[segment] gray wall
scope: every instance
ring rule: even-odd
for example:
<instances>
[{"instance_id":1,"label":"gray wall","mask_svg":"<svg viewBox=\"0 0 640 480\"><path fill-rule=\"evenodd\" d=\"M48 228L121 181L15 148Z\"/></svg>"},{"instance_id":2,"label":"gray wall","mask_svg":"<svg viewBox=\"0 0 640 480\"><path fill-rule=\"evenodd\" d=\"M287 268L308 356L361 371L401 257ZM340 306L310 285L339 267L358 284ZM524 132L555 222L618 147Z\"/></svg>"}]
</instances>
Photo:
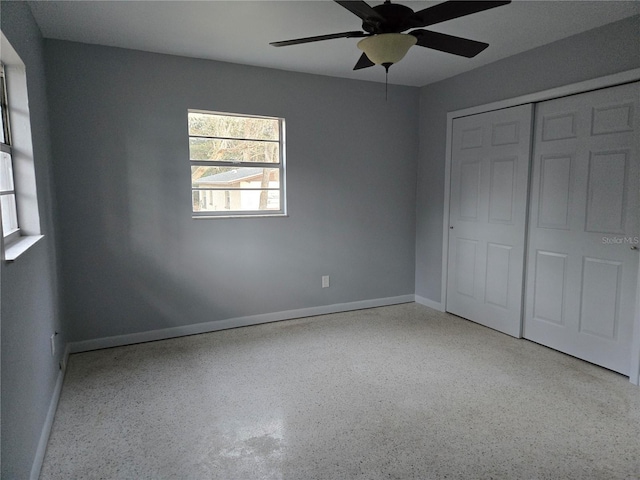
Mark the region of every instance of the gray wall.
<instances>
[{"instance_id":1,"label":"gray wall","mask_svg":"<svg viewBox=\"0 0 640 480\"><path fill-rule=\"evenodd\" d=\"M0 262L1 283L1 362L2 396L1 400L2 432L2 461L1 478L20 479L28 478L59 370L58 366L65 341L65 329L61 326L58 311L58 296L52 206L54 201L50 184L50 152L42 38L26 2L0 2L1 29L26 66L38 199L42 233L46 236L13 263ZM62 332L58 339L58 353L55 358L50 354L49 337L55 331Z\"/></svg>"},{"instance_id":2,"label":"gray wall","mask_svg":"<svg viewBox=\"0 0 640 480\"><path fill-rule=\"evenodd\" d=\"M414 294L415 236L415 185L418 144L417 132L419 88L390 86L388 102L384 97L384 85L47 39L45 45L52 130L55 180L58 196L65 311L76 341L286 310ZM289 218L192 220L191 216L190 170L188 161L187 114L187 108L277 116L286 118ZM321 289L321 275L331 275L331 288Z\"/></svg>"},{"instance_id":3,"label":"gray wall","mask_svg":"<svg viewBox=\"0 0 640 480\"><path fill-rule=\"evenodd\" d=\"M420 92L419 155L417 196L416 247L416 294L440 303L441 290L444 187L444 177L446 146L446 116L448 112L510 98L640 67L640 16L635 16L505 59L446 80L423 87Z\"/></svg>"}]
</instances>

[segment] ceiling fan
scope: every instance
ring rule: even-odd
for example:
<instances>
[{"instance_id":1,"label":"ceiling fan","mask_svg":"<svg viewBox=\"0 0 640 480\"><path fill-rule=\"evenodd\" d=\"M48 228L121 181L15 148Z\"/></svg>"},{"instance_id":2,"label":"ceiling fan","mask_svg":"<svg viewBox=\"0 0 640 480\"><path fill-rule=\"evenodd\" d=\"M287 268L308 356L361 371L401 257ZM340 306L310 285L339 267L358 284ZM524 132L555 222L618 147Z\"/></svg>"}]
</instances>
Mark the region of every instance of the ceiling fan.
<instances>
[{"instance_id":1,"label":"ceiling fan","mask_svg":"<svg viewBox=\"0 0 640 480\"><path fill-rule=\"evenodd\" d=\"M273 46L280 47L340 38L364 38L356 45L364 52L353 69L357 70L381 64L388 71L389 67L403 58L411 46L417 45L469 58L474 57L490 45L485 43L427 30L421 28L508 4L511 1L466 1L450 0L425 9L414 12L411 8L385 0L383 4L372 7L363 0L333 0L337 3L362 19L362 31L351 31L269 43ZM417 28L407 33L401 33L412 28Z\"/></svg>"}]
</instances>

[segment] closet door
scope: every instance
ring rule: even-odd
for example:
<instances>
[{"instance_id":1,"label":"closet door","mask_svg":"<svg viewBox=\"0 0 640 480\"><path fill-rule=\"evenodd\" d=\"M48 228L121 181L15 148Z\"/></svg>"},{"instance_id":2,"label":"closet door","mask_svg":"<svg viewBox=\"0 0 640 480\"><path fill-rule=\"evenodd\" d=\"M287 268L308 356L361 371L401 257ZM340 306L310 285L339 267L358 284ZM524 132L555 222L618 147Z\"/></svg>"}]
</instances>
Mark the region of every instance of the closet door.
<instances>
[{"instance_id":1,"label":"closet door","mask_svg":"<svg viewBox=\"0 0 640 480\"><path fill-rule=\"evenodd\" d=\"M531 144L532 104L454 119L452 134L451 188L450 205L448 271L446 310L452 313L516 337L521 336L524 252L529 163Z\"/></svg>"},{"instance_id":2,"label":"closet door","mask_svg":"<svg viewBox=\"0 0 640 480\"><path fill-rule=\"evenodd\" d=\"M524 336L528 339L624 374L628 374L638 266L639 163L638 158L639 126L640 122L638 96L639 84L635 83L544 102L537 105L529 233L525 327Z\"/></svg>"}]
</instances>

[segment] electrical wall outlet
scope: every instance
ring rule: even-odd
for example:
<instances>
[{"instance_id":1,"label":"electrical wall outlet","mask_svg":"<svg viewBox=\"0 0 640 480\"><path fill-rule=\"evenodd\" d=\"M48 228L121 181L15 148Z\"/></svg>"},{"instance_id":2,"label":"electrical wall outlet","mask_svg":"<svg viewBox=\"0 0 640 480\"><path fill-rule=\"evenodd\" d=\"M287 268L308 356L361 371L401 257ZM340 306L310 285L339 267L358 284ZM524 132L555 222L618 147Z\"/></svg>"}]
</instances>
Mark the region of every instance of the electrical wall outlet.
<instances>
[{"instance_id":1,"label":"electrical wall outlet","mask_svg":"<svg viewBox=\"0 0 640 480\"><path fill-rule=\"evenodd\" d=\"M322 288L328 288L329 286L329 275L324 275L326 276L322 276Z\"/></svg>"}]
</instances>

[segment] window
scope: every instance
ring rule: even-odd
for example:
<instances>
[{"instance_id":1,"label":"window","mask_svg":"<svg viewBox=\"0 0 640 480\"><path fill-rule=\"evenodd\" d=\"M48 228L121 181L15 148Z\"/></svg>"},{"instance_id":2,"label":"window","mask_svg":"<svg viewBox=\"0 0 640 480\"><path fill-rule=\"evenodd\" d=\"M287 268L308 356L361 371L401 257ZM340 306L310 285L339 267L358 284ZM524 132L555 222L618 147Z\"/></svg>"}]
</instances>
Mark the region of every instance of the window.
<instances>
[{"instance_id":1,"label":"window","mask_svg":"<svg viewBox=\"0 0 640 480\"><path fill-rule=\"evenodd\" d=\"M2 232L0 244L0 250L5 261L13 261L42 238L41 232L35 171L27 82L26 67L3 33L0 33L0 210Z\"/></svg>"},{"instance_id":2,"label":"window","mask_svg":"<svg viewBox=\"0 0 640 480\"><path fill-rule=\"evenodd\" d=\"M11 147L11 137L5 73L4 65L0 64L0 120L2 127L0 134L0 209L2 220L2 231L5 241L9 241L19 236L20 232L19 230L13 170L13 163Z\"/></svg>"},{"instance_id":3,"label":"window","mask_svg":"<svg viewBox=\"0 0 640 480\"><path fill-rule=\"evenodd\" d=\"M284 143L284 120L280 118L250 116L246 115L188 110L189 147L192 189L192 209L194 218L209 217L281 215L286 214Z\"/></svg>"}]
</instances>

